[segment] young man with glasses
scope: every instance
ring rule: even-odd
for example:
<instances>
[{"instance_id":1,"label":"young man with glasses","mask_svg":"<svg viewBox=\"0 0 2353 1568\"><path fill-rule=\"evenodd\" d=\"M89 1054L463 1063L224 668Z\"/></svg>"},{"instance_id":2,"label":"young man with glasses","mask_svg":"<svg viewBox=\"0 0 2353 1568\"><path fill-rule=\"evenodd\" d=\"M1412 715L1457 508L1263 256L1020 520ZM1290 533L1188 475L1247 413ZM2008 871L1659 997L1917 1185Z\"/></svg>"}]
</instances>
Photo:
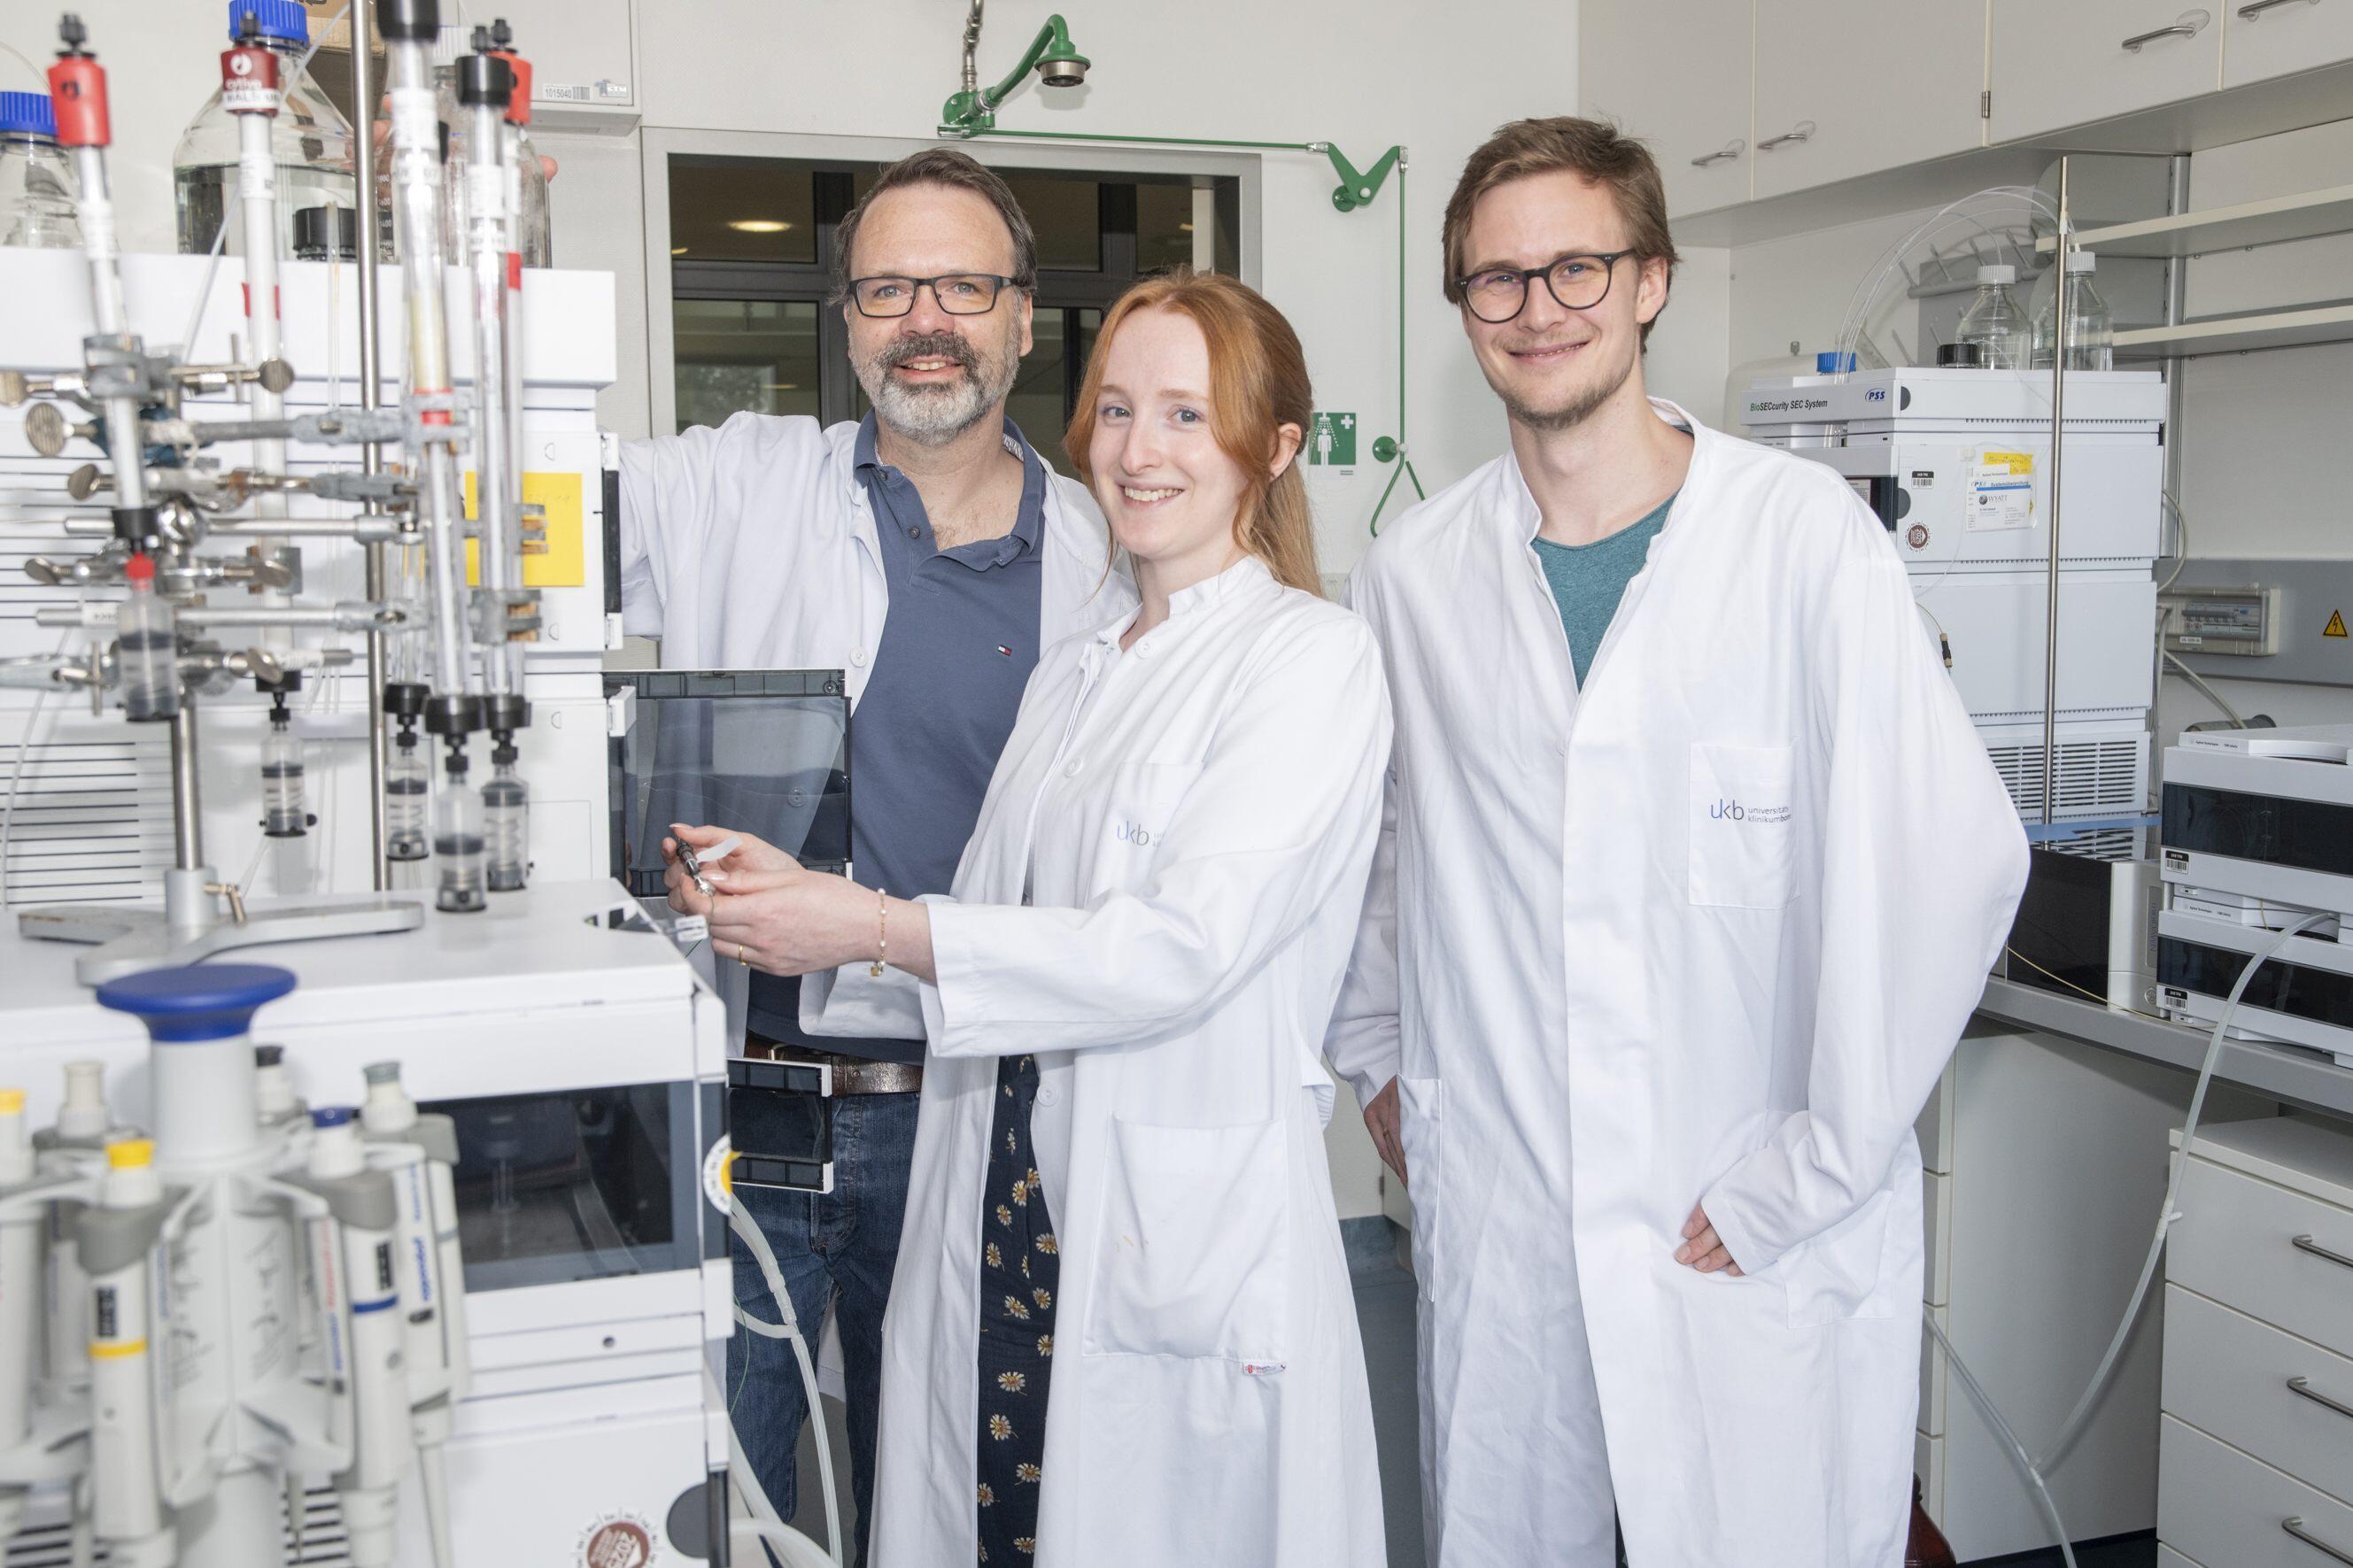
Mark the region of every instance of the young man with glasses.
<instances>
[{"instance_id":1,"label":"young man with glasses","mask_svg":"<svg viewBox=\"0 0 2353 1568\"><path fill-rule=\"evenodd\" d=\"M666 668L840 668L853 702L851 849L860 879L903 898L947 891L1039 649L1134 603L1126 580L1106 573L1107 531L1084 488L1054 474L1003 412L1030 336L1037 257L1031 227L1004 182L962 152L940 147L887 166L838 230L834 295L848 326L851 363L874 408L857 425L739 413L721 426L624 446L620 526L626 631L659 638ZM882 1322L904 1215L924 1046L920 1001L912 981L854 964L813 984L754 972L750 980L744 1052L832 1067L836 1188L828 1195L740 1189L773 1248L806 1332L835 1309L845 1363L860 1563L869 1536ZM785 1342L738 1332L728 1350L733 1418L769 1498L789 1519L805 1394ZM730 1106L735 1144L756 1150L770 1101L745 1090ZM736 1300L757 1316L774 1316L758 1267L736 1248ZM749 823L681 828L681 839L702 847ZM706 874L724 896L725 864Z\"/></svg>"},{"instance_id":2,"label":"young man with glasses","mask_svg":"<svg viewBox=\"0 0 2353 1568\"><path fill-rule=\"evenodd\" d=\"M1566 117L1510 124L1472 156L1444 216L1446 292L1509 419L1506 454L1384 530L1350 584L1386 652L1397 726L1385 837L1329 1048L1413 1200L1426 1531L1431 1568L1516 1563L1610 1568L1616 1523L1634 1568L1726 1563L1882 1568L1901 1559L1907 1519L1922 1290L1922 1170L1911 1126L1971 1010L2024 880L2019 818L1922 630L1904 570L1879 521L1832 471L1710 431L1678 405L1645 395L1641 354L1675 265L1655 163L1609 126Z\"/></svg>"}]
</instances>

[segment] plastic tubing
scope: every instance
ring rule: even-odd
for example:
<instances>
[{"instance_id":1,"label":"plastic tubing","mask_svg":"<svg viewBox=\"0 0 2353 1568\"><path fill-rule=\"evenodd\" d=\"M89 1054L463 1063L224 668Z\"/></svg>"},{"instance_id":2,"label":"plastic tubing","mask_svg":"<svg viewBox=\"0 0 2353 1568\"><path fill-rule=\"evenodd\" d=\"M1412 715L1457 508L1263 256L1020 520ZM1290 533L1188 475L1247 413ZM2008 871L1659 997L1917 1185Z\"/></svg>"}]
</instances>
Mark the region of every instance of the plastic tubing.
<instances>
[{"instance_id":1,"label":"plastic tubing","mask_svg":"<svg viewBox=\"0 0 2353 1568\"><path fill-rule=\"evenodd\" d=\"M818 1384L812 1361L774 1253L740 1198L730 1193L730 1227L749 1249L778 1308L780 1321L773 1323L752 1317L738 1307L734 1313L737 1323L765 1337L789 1340L803 1378L810 1420L816 1424L816 1447L826 1510L830 1559L838 1567L844 1563L842 1531L829 1442L825 1436ZM765 1507L766 1524L777 1518L742 1450L730 1416L730 1456L757 1519Z\"/></svg>"}]
</instances>

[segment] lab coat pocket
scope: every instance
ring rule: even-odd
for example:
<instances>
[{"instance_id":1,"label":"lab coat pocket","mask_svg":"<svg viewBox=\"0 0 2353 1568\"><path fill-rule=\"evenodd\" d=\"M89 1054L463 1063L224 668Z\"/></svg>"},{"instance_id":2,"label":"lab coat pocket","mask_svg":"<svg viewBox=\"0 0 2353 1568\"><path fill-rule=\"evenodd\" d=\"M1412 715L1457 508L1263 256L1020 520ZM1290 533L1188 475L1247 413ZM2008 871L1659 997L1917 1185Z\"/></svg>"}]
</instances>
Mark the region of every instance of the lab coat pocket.
<instances>
[{"instance_id":1,"label":"lab coat pocket","mask_svg":"<svg viewBox=\"0 0 2353 1568\"><path fill-rule=\"evenodd\" d=\"M1791 897L1793 853L1793 756L1788 746L1742 746L1694 742L1690 746L1688 899L1694 905L1766 910L1781 909Z\"/></svg>"},{"instance_id":2,"label":"lab coat pocket","mask_svg":"<svg viewBox=\"0 0 2353 1568\"><path fill-rule=\"evenodd\" d=\"M1399 1136L1406 1163L1407 1191L1413 1218L1410 1237L1412 1267L1419 1289L1425 1297L1433 1291L1440 1223L1439 1207L1441 1186L1443 1080L1438 1079L1399 1076Z\"/></svg>"},{"instance_id":3,"label":"lab coat pocket","mask_svg":"<svg viewBox=\"0 0 2353 1568\"><path fill-rule=\"evenodd\" d=\"M1846 1220L1806 1242L1783 1259L1778 1269L1787 1293L1788 1321L1792 1327L1818 1326L1846 1319L1888 1316L1890 1309L1881 1287L1888 1264L1890 1215L1894 1195L1883 1189Z\"/></svg>"},{"instance_id":4,"label":"lab coat pocket","mask_svg":"<svg viewBox=\"0 0 2353 1568\"><path fill-rule=\"evenodd\" d=\"M1163 855L1168 826L1187 790L1202 770L1198 762L1122 763L1111 773L1095 858L1098 891L1131 889Z\"/></svg>"},{"instance_id":5,"label":"lab coat pocket","mask_svg":"<svg viewBox=\"0 0 2353 1568\"><path fill-rule=\"evenodd\" d=\"M1286 1125L1281 1119L1259 1123L1193 1129L1117 1121L1095 1275L1082 1342L1085 1353L1215 1358L1279 1366L1287 1360L1290 1208Z\"/></svg>"}]
</instances>

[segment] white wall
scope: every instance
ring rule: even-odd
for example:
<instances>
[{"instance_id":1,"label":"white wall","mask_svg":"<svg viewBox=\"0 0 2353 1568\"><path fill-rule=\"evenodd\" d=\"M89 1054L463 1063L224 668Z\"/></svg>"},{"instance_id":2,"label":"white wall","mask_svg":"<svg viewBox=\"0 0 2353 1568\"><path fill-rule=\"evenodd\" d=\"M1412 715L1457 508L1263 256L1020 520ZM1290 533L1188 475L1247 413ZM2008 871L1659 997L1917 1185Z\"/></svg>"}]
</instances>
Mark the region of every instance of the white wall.
<instances>
[{"instance_id":1,"label":"white wall","mask_svg":"<svg viewBox=\"0 0 2353 1568\"><path fill-rule=\"evenodd\" d=\"M1410 149L1403 189L1411 458L1424 485L1434 491L1499 451L1504 424L1440 292L1439 222L1461 161L1488 131L1508 119L1575 108L1577 8L1573 0L1527 0L1482 13L1482 32L1509 45L1466 43L1461 12L1408 0L1367 0L1345 7L1209 0L1176 9L1065 0L1075 44L1095 62L1084 88L1045 94L1031 80L998 114L1008 128L1335 143L1363 168L1393 142ZM963 6L945 0L638 0L636 37L613 40L612 58L628 63L645 128L777 132L783 157L794 134L929 137L956 78ZM1370 437L1397 429L1400 184L1394 179L1369 208L1344 216L1331 206L1332 168L1312 154L1263 154L1261 284L1301 331L1322 405L1360 416L1360 465L1352 475L1314 474L1324 570L1344 573L1365 549L1366 519L1390 471L1369 460ZM209 94L226 33L223 0L77 0L112 79L115 189L127 248L171 248L170 158L179 132ZM562 165L552 193L558 262L618 275L621 380L598 404L603 423L629 436L649 433L648 312L666 306L646 299L640 138L540 131L541 148ZM1695 258L1688 285L1655 339L1653 377L1711 419L1713 402L1691 389L1720 383L1725 305L1722 252ZM1345 1091L1331 1145L1343 1216L1379 1213L1377 1166ZM27 0L0 7L0 41L46 66L60 0ZM985 80L1002 75L1048 6L992 7L980 57ZM534 24L584 28L611 9L539 0L467 6L514 16L527 55ZM0 53L0 84L37 89L38 77ZM1019 142L973 142L983 160L1018 163Z\"/></svg>"}]
</instances>

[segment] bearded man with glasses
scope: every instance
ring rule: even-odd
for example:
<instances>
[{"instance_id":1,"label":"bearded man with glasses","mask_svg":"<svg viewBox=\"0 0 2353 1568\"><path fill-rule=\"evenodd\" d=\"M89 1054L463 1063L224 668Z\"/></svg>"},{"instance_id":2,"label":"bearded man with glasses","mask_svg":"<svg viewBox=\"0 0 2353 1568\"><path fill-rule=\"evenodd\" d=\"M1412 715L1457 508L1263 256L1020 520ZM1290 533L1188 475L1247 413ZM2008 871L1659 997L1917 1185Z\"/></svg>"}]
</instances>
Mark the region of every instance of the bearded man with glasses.
<instances>
[{"instance_id":1,"label":"bearded man with glasses","mask_svg":"<svg viewBox=\"0 0 2353 1568\"><path fill-rule=\"evenodd\" d=\"M851 362L873 410L857 425L739 412L722 426L623 446L620 531L625 631L659 638L665 668L841 668L854 706L851 853L860 880L901 899L947 891L1040 647L1134 605L1128 581L1106 571L1108 531L1085 488L1054 475L1004 411L1030 337L1037 256L1032 228L1004 182L961 151L938 147L888 166L838 228L833 302L844 312ZM882 1323L905 1212L924 1046L920 995L908 975L860 963L801 981L752 972L743 1053L831 1068L835 1187L822 1194L745 1186L738 1190L776 1254L797 1315L811 1339L831 1305L845 1358L859 1563L865 1561L876 1444ZM784 1518L795 1513L795 1451L807 1407L795 1360L785 1342L738 1331L727 1352L733 1421L764 1487ZM757 1152L775 1101L745 1089L730 1105L734 1146ZM758 1318L775 1317L759 1266L735 1246L736 1301ZM677 839L698 849L757 824L679 825ZM748 846L704 874L724 900L729 870L767 870Z\"/></svg>"},{"instance_id":2,"label":"bearded man with glasses","mask_svg":"<svg viewBox=\"0 0 2353 1568\"><path fill-rule=\"evenodd\" d=\"M1633 1568L1887 1568L1904 1554L1922 1299L1922 1169L1912 1124L1957 1039L2010 923L2027 861L2021 822L1926 634L1886 529L1832 470L1718 433L1645 389L1641 350L1667 300L1675 257L1652 158L1609 125L1564 117L1508 124L1471 157L1444 216L1445 290L1509 419L1508 452L1385 528L1349 584L1385 652L1396 723L1388 815L1354 962L1327 1047L1413 1201L1427 1558L1431 1568L1612 1568L1616 1523Z\"/></svg>"}]
</instances>

